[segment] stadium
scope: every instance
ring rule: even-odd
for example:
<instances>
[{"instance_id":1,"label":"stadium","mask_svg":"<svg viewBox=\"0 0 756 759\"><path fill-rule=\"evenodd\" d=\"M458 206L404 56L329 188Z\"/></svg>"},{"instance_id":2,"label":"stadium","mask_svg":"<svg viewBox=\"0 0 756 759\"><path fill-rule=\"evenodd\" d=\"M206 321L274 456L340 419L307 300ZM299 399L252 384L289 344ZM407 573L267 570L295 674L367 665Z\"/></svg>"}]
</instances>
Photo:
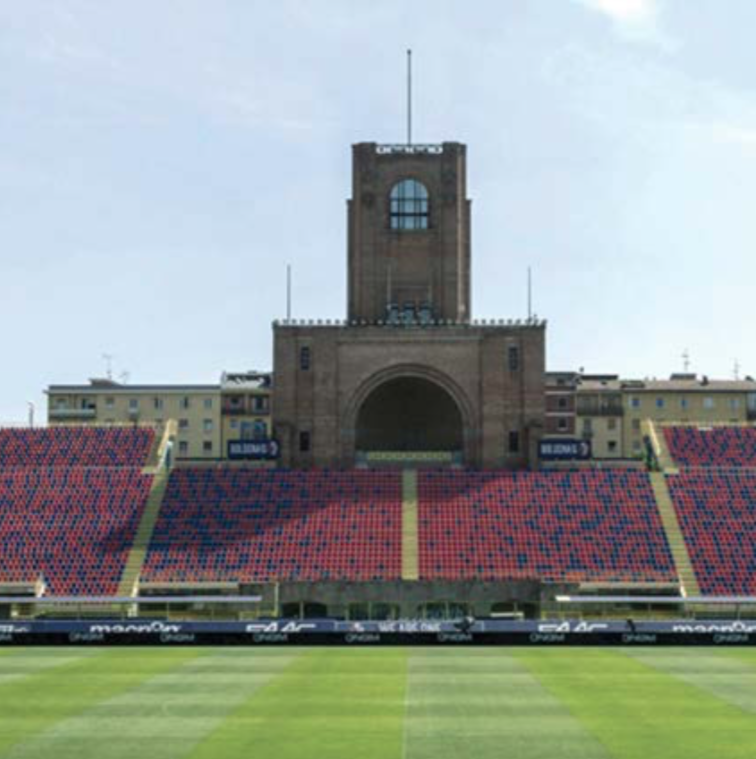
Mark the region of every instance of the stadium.
<instances>
[{"instance_id":1,"label":"stadium","mask_svg":"<svg viewBox=\"0 0 756 759\"><path fill-rule=\"evenodd\" d=\"M747 647L756 642L756 427L749 423L643 420L643 455L615 461L590 458L590 441L548 432L543 322L536 319L477 322L470 314L470 205L465 192L465 147L457 143L354 146L353 195L349 202L349 307L343 323L286 320L274 323L274 368L269 382L271 423L249 439L229 440L227 456L205 461L176 456L180 419L98 423L96 401L51 405L48 427L0 429L0 638L4 703L20 719L4 729L0 745L19 748L24 756L59 754L54 722L78 746L108 754L92 731L99 710L124 709L144 740L161 740L174 752L197 731L198 755L235 756L267 744L266 754L396 756L402 751L365 738L416 740L418 755L435 754L448 739L458 746L469 718L479 731L465 739L487 756L497 749L486 737L496 719L481 699L511 710L513 682L534 711L554 709L539 751L573 728L574 746L558 755L597 755L616 740L616 719L586 730L602 698L616 699L623 720L649 719L646 699L670 693L676 676L708 692L679 696L694 712L720 697L739 706L755 660ZM746 747L739 711L721 715L735 752ZM187 716L215 710L227 720L206 735ZM145 724L136 707L152 700L169 716ZM423 721L432 709L452 709L451 727ZM305 704L301 722L285 716L285 703ZM664 723L652 720L640 742L655 732L663 744ZM510 737L528 744L526 722L519 720ZM27 717L30 697L48 705L38 716ZM410 687L418 689L415 715L404 703ZM105 395L134 390L103 382ZM689 729L690 714L682 708L680 729ZM165 743L172 725L182 736ZM744 653L714 654L712 646ZM462 692L447 693L449 677Z\"/></svg>"},{"instance_id":2,"label":"stadium","mask_svg":"<svg viewBox=\"0 0 756 759\"><path fill-rule=\"evenodd\" d=\"M286 315L265 311L262 291L273 287L263 266L264 230L250 225L257 260L250 293L236 312L221 312L207 334L219 341L265 332L271 337L265 367L221 373L219 383L132 383L108 370L83 384L47 383L46 423L0 424L0 758L156 756L159 759L264 757L668 759L756 756L756 379L741 376L737 361L731 380L690 372L690 354L668 380L556 367L551 349L562 340L661 342L668 325L654 312L654 285L663 267L645 275L629 310L618 288L616 312L604 320L598 297L586 286L574 299L597 299L589 334L570 335L558 308L548 323L533 311L529 268L526 313L479 317L479 293L499 289L521 262L516 256L499 269L495 259L479 257L478 224L491 225L494 203L474 214L469 179L476 163L498 162L489 147L468 156L468 144L457 140L413 142L411 68L407 140L400 142L357 141L340 154L342 189L334 197L305 161L293 182L325 196L335 206L346 196L345 255L337 254L339 276L347 283L339 316L293 316L288 266ZM91 351L89 328L98 318L132 336L149 321L160 337L144 336L144 353L158 345L163 368L208 347L175 311L182 276L155 284L140 269L138 291L127 292L129 259L123 252L116 277L105 262L88 278L85 328L75 336L62 312L76 300L72 280L87 278L76 261L62 258L60 297L0 320L22 333L39 317L48 339L43 382L69 377L80 350ZM578 0L585 13L612 15L623 44L657 44L659 56L670 55L671 42L648 25L662 18L656 3ZM207 303L179 292L186 310L210 309L230 299L229 280L249 277L218 254L217 266L207 264L210 245L197 260L207 285ZM272 176L271 205L255 196L274 227L298 227L299 241L320 228ZM125 78L127 69L48 35L40 60L94 67ZM261 115L232 89L220 91L224 105L243 109L246 129ZM539 70L569 90L564 51ZM564 278L581 265L578 255L551 262ZM542 168L509 166L512 185ZM312 130L285 118L269 131ZM120 305L110 312L94 307L103 292ZM701 331L711 329L701 301L694 305ZM331 271L319 303L338 291ZM145 229L160 215L140 203ZM272 91L286 79L264 66ZM752 148L744 129L724 132ZM665 321L680 307L670 291ZM169 265L191 270L191 253ZM219 89L214 63L201 70ZM121 103L99 125L127 111ZM143 130L159 130L146 115ZM290 182L281 150L281 175Z\"/></svg>"}]
</instances>

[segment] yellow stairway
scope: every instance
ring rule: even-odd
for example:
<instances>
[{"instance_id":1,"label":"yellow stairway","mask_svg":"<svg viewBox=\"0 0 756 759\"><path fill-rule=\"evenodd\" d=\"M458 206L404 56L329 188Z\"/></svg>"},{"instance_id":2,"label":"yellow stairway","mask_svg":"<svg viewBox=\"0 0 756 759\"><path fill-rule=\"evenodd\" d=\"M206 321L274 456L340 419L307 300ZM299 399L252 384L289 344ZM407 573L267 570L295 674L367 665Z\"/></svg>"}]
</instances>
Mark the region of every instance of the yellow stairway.
<instances>
[{"instance_id":1,"label":"yellow stairway","mask_svg":"<svg viewBox=\"0 0 756 759\"><path fill-rule=\"evenodd\" d=\"M163 501L171 471L164 466L155 472L147 502L133 543L127 559L119 586L118 594L121 598L134 595L135 587L143 568L146 554Z\"/></svg>"},{"instance_id":2,"label":"yellow stairway","mask_svg":"<svg viewBox=\"0 0 756 759\"><path fill-rule=\"evenodd\" d=\"M647 419L642 422L642 428L643 434L649 438L660 468L662 472L666 472L671 474L675 474L679 471L675 464L667 446L666 439L661 428L655 424L653 420Z\"/></svg>"},{"instance_id":3,"label":"yellow stairway","mask_svg":"<svg viewBox=\"0 0 756 759\"><path fill-rule=\"evenodd\" d=\"M417 472L413 469L405 469L403 473L402 486L402 580L419 580L418 542L418 515Z\"/></svg>"},{"instance_id":4,"label":"yellow stairway","mask_svg":"<svg viewBox=\"0 0 756 759\"><path fill-rule=\"evenodd\" d=\"M656 501L673 557L683 592L686 596L700 596L700 590L685 542L670 495L665 475L661 473L651 473L650 478Z\"/></svg>"}]
</instances>

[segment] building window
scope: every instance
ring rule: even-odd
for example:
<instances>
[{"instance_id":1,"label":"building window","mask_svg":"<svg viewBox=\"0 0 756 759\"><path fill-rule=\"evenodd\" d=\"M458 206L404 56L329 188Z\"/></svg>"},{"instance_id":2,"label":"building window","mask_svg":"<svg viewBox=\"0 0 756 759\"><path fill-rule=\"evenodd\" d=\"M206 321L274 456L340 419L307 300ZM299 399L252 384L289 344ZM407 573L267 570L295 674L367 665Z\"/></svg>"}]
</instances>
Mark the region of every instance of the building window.
<instances>
[{"instance_id":1,"label":"building window","mask_svg":"<svg viewBox=\"0 0 756 759\"><path fill-rule=\"evenodd\" d=\"M608 451L611 453L615 453L617 450L617 441L615 440L612 440L608 441Z\"/></svg>"},{"instance_id":2,"label":"building window","mask_svg":"<svg viewBox=\"0 0 756 759\"><path fill-rule=\"evenodd\" d=\"M558 431L563 432L567 431L568 429L568 423L567 419L561 417L558 421Z\"/></svg>"},{"instance_id":3,"label":"building window","mask_svg":"<svg viewBox=\"0 0 756 759\"><path fill-rule=\"evenodd\" d=\"M189 409L190 407L190 398L188 397L182 397L180 403L180 408L183 409Z\"/></svg>"},{"instance_id":4,"label":"building window","mask_svg":"<svg viewBox=\"0 0 756 759\"><path fill-rule=\"evenodd\" d=\"M630 400L630 407L633 409L639 409L641 406L641 401L639 397L632 397Z\"/></svg>"},{"instance_id":5,"label":"building window","mask_svg":"<svg viewBox=\"0 0 756 759\"><path fill-rule=\"evenodd\" d=\"M110 409L114 408L115 404L115 398L113 397L106 397L105 402L105 407Z\"/></svg>"},{"instance_id":6,"label":"building window","mask_svg":"<svg viewBox=\"0 0 756 759\"><path fill-rule=\"evenodd\" d=\"M205 398L204 401L204 408L208 410L212 409L213 405L213 399L211 398Z\"/></svg>"},{"instance_id":7,"label":"building window","mask_svg":"<svg viewBox=\"0 0 756 759\"><path fill-rule=\"evenodd\" d=\"M311 350L309 346L304 346L300 348L300 369L303 371L309 371L311 367Z\"/></svg>"},{"instance_id":8,"label":"building window","mask_svg":"<svg viewBox=\"0 0 756 759\"><path fill-rule=\"evenodd\" d=\"M238 419L232 418L230 421L230 427L233 431L234 430L238 429L239 423L238 424Z\"/></svg>"},{"instance_id":9,"label":"building window","mask_svg":"<svg viewBox=\"0 0 756 759\"><path fill-rule=\"evenodd\" d=\"M212 453L213 447L213 441L209 441L205 440L207 441L203 441L203 452L208 453Z\"/></svg>"},{"instance_id":10,"label":"building window","mask_svg":"<svg viewBox=\"0 0 756 759\"><path fill-rule=\"evenodd\" d=\"M517 345L511 345L507 347L507 363L509 371L518 371L520 362L519 353L519 349Z\"/></svg>"},{"instance_id":11,"label":"building window","mask_svg":"<svg viewBox=\"0 0 756 759\"><path fill-rule=\"evenodd\" d=\"M206 433L211 433L213 430L213 420L211 419L204 419L203 422L203 431Z\"/></svg>"},{"instance_id":12,"label":"building window","mask_svg":"<svg viewBox=\"0 0 756 759\"><path fill-rule=\"evenodd\" d=\"M590 436L593 432L592 419L586 417L583 421L583 436L586 437Z\"/></svg>"},{"instance_id":13,"label":"building window","mask_svg":"<svg viewBox=\"0 0 756 759\"><path fill-rule=\"evenodd\" d=\"M309 431L301 431L299 435L299 451L303 453L309 452L311 448L311 437Z\"/></svg>"},{"instance_id":14,"label":"building window","mask_svg":"<svg viewBox=\"0 0 756 759\"><path fill-rule=\"evenodd\" d=\"M633 432L638 433L641 431L641 420L639 419L633 419L632 422L632 426Z\"/></svg>"},{"instance_id":15,"label":"building window","mask_svg":"<svg viewBox=\"0 0 756 759\"><path fill-rule=\"evenodd\" d=\"M515 454L519 453L520 449L520 436L519 431L515 430L509 431L508 440L508 449L510 454Z\"/></svg>"},{"instance_id":16,"label":"building window","mask_svg":"<svg viewBox=\"0 0 756 759\"><path fill-rule=\"evenodd\" d=\"M155 397L153 400L153 406L155 410L162 410L164 406L164 401L163 399L159 397Z\"/></svg>"},{"instance_id":17,"label":"building window","mask_svg":"<svg viewBox=\"0 0 756 759\"><path fill-rule=\"evenodd\" d=\"M730 407L732 410L736 410L740 409L740 399L738 398L732 398L729 403Z\"/></svg>"},{"instance_id":18,"label":"building window","mask_svg":"<svg viewBox=\"0 0 756 759\"><path fill-rule=\"evenodd\" d=\"M565 397L560 397L558 400L558 407L560 410L564 410L568 408L568 399Z\"/></svg>"},{"instance_id":19,"label":"building window","mask_svg":"<svg viewBox=\"0 0 756 759\"><path fill-rule=\"evenodd\" d=\"M259 412L264 412L268 410L268 396L253 396L253 407L254 411Z\"/></svg>"},{"instance_id":20,"label":"building window","mask_svg":"<svg viewBox=\"0 0 756 759\"><path fill-rule=\"evenodd\" d=\"M680 399L680 405L681 409L686 410L689 408L689 399L684 397Z\"/></svg>"},{"instance_id":21,"label":"building window","mask_svg":"<svg viewBox=\"0 0 756 759\"><path fill-rule=\"evenodd\" d=\"M131 398L129 401L129 409L133 411L138 410L139 406L139 400L136 398Z\"/></svg>"},{"instance_id":22,"label":"building window","mask_svg":"<svg viewBox=\"0 0 756 759\"><path fill-rule=\"evenodd\" d=\"M616 418L609 418L607 421L607 430L612 431L616 430L617 426L617 422Z\"/></svg>"},{"instance_id":23,"label":"building window","mask_svg":"<svg viewBox=\"0 0 756 759\"><path fill-rule=\"evenodd\" d=\"M185 430L189 428L189 420L187 419L179 419L179 421L178 426L180 430Z\"/></svg>"},{"instance_id":24,"label":"building window","mask_svg":"<svg viewBox=\"0 0 756 759\"><path fill-rule=\"evenodd\" d=\"M634 453L639 453L641 450L641 443L639 440L635 440L632 445Z\"/></svg>"},{"instance_id":25,"label":"building window","mask_svg":"<svg viewBox=\"0 0 756 759\"><path fill-rule=\"evenodd\" d=\"M429 226L429 196L426 187L418 181L413 179L405 179L396 184L390 192L390 228L394 230L427 230Z\"/></svg>"},{"instance_id":26,"label":"building window","mask_svg":"<svg viewBox=\"0 0 756 759\"><path fill-rule=\"evenodd\" d=\"M656 408L661 409L665 408L665 399L660 397L657 397L655 401Z\"/></svg>"},{"instance_id":27,"label":"building window","mask_svg":"<svg viewBox=\"0 0 756 759\"><path fill-rule=\"evenodd\" d=\"M179 454L184 455L188 454L188 442L186 441L179 441L178 446Z\"/></svg>"},{"instance_id":28,"label":"building window","mask_svg":"<svg viewBox=\"0 0 756 759\"><path fill-rule=\"evenodd\" d=\"M266 422L257 420L254 424L253 429L253 436L255 440L263 440L267 439L268 432Z\"/></svg>"}]
</instances>

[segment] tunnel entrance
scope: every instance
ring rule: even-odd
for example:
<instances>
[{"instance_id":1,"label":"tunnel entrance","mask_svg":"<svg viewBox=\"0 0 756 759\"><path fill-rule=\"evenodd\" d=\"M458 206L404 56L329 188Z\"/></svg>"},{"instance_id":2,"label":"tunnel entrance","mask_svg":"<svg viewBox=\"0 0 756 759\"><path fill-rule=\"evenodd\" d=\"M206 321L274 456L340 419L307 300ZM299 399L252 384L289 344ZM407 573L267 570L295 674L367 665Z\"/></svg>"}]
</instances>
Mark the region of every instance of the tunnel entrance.
<instances>
[{"instance_id":1,"label":"tunnel entrance","mask_svg":"<svg viewBox=\"0 0 756 759\"><path fill-rule=\"evenodd\" d=\"M389 380L375 389L364 401L358 413L356 429L356 446L358 451L435 452L447 451L454 452L462 451L464 446L464 436L462 415L455 401L447 391L432 381L415 377L406 377Z\"/></svg>"}]
</instances>

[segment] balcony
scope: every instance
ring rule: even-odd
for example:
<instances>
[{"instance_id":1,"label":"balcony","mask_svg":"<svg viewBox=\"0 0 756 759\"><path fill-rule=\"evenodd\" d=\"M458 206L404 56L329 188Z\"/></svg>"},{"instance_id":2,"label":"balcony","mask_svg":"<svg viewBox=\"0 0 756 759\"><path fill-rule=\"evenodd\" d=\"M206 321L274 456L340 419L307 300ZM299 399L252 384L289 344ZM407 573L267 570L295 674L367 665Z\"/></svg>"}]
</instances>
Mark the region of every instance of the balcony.
<instances>
[{"instance_id":1,"label":"balcony","mask_svg":"<svg viewBox=\"0 0 756 759\"><path fill-rule=\"evenodd\" d=\"M89 420L96 420L97 412L96 407L80 408L56 408L54 407L49 410L49 417L51 421Z\"/></svg>"}]
</instances>

